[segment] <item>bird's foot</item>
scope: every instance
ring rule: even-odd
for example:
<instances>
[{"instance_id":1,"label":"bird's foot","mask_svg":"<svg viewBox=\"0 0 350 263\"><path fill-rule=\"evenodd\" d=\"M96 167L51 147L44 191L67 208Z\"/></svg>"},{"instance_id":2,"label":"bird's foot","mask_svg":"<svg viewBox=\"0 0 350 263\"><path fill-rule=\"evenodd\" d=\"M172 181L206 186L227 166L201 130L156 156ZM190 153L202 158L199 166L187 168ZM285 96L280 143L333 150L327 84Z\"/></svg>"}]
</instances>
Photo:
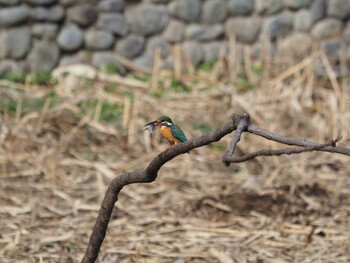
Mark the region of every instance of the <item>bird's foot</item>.
<instances>
[{"instance_id":1,"label":"bird's foot","mask_svg":"<svg viewBox=\"0 0 350 263\"><path fill-rule=\"evenodd\" d=\"M165 151L163 152L165 152L171 149L174 145L169 145L171 146L167 147Z\"/></svg>"}]
</instances>

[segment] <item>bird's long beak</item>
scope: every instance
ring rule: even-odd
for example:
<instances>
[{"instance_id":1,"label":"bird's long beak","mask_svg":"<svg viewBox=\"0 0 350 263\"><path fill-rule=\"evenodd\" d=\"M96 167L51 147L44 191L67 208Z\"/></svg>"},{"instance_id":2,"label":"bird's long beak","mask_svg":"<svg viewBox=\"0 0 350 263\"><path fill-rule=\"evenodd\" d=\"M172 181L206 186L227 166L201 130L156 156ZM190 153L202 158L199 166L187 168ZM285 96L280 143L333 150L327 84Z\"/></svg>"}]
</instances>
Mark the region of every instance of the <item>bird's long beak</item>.
<instances>
[{"instance_id":1,"label":"bird's long beak","mask_svg":"<svg viewBox=\"0 0 350 263\"><path fill-rule=\"evenodd\" d=\"M157 120L150 122L144 125L144 126L153 125L151 124L155 125L158 125L159 121L160 120Z\"/></svg>"}]
</instances>

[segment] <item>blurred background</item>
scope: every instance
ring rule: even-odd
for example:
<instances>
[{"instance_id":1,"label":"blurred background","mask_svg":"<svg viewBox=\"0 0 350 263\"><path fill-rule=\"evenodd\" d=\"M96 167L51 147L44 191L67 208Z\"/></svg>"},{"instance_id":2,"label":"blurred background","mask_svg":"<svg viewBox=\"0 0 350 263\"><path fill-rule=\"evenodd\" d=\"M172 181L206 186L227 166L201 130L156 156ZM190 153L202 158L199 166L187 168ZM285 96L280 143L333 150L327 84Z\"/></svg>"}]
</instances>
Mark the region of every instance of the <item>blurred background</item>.
<instances>
[{"instance_id":1,"label":"blurred background","mask_svg":"<svg viewBox=\"0 0 350 263\"><path fill-rule=\"evenodd\" d=\"M227 121L233 113L248 113L257 125L272 132L323 143L342 135L341 146L349 146L349 86L350 0L265 1L261 0L147 0L139 1L105 0L98 1L42 0L0 1L0 262L79 262L83 255L102 200L110 180L121 173L145 169L152 158L169 146L157 133L151 136L143 126L161 115L169 115L190 139L208 133ZM156 181L150 184L126 186L119 195L99 257L97 262L212 262L217 263L250 262L350 262L349 232L350 188L348 157L334 154L318 152L276 157L262 157L226 168L221 161L233 135L228 135L219 142L194 150L171 161L162 168ZM250 134L244 134L235 153L238 157L258 150L285 147Z\"/></svg>"}]
</instances>

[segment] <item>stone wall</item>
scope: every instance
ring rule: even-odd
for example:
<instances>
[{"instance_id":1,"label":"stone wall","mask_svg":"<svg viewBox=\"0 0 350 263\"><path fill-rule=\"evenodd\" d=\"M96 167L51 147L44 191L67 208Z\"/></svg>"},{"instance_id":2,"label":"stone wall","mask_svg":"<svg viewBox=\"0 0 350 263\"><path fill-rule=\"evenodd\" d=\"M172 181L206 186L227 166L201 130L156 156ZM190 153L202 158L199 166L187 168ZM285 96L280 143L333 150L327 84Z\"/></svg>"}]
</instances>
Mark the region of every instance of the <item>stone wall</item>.
<instances>
[{"instance_id":1,"label":"stone wall","mask_svg":"<svg viewBox=\"0 0 350 263\"><path fill-rule=\"evenodd\" d=\"M0 76L10 72L29 71L34 72L51 70L57 66L81 62L99 66L105 63L119 63L114 55L116 53L127 58L140 66L152 67L155 49L159 49L164 65L171 65L172 55L171 47L177 43L181 43L183 49L194 64L215 60L221 47L227 47L230 36L235 36L237 41L258 47L260 39L267 36L273 41L280 37L286 37L282 44L283 48L290 51L293 55L302 56L310 49L313 40L317 40L332 53L343 44L350 43L350 0L173 0L144 0L140 1L104 0L0 0Z\"/></svg>"}]
</instances>

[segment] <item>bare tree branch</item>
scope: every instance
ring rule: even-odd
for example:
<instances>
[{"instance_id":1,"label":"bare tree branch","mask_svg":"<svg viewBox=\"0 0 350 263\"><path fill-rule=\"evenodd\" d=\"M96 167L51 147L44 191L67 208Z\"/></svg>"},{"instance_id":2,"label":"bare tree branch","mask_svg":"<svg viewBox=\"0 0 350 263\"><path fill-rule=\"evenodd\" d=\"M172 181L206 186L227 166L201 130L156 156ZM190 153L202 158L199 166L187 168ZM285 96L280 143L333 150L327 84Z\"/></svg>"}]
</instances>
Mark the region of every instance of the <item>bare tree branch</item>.
<instances>
[{"instance_id":1,"label":"bare tree branch","mask_svg":"<svg viewBox=\"0 0 350 263\"><path fill-rule=\"evenodd\" d=\"M261 128L256 125L252 123L251 123L248 128L248 132L252 133L273 141L288 145L300 146L303 147L317 147L323 144L321 144L302 139L285 136L273 133ZM330 145L332 146L322 147L318 150L328 152L341 154L345 155L350 156L350 148L336 146ZM336 138L336 142L340 140L340 138Z\"/></svg>"},{"instance_id":2,"label":"bare tree branch","mask_svg":"<svg viewBox=\"0 0 350 263\"><path fill-rule=\"evenodd\" d=\"M125 185L137 183L148 183L152 182L157 178L158 172L163 165L177 156L186 153L195 148L201 147L212 143L218 141L223 137L237 129L228 149L223 158L224 163L228 166L230 163L247 161L258 156L269 156L287 154L293 154L311 151L324 151L342 154L350 156L350 149L343 147L337 147L336 143L340 138L333 141L327 144L320 144L301 139L288 137L275 134L260 128L250 121L249 115L245 114L243 115L233 114L231 120L224 124L212 132L202 136L176 145L167 151L160 153L152 160L144 171L125 173L118 176L111 181L101 205L96 222L92 231L86 251L81 262L86 263L93 263L97 258L103 241L105 237L110 218L115 204L117 202L119 193ZM270 140L289 145L298 146L302 148L288 148L277 150L263 150L241 157L232 157L242 134L245 131L258 135Z\"/></svg>"},{"instance_id":3,"label":"bare tree branch","mask_svg":"<svg viewBox=\"0 0 350 263\"><path fill-rule=\"evenodd\" d=\"M101 245L104 239L108 225L115 203L117 202L119 193L124 186L136 183L149 183L154 181L157 177L159 169L167 162L179 155L186 153L195 148L210 144L219 140L236 129L242 117L239 115L233 115L232 120L223 125L210 133L197 138L192 139L186 142L176 145L167 151L161 153L152 160L145 171L139 172L124 173L118 176L111 181L101 205L96 222L90 237L89 243L82 261L84 263L90 263L95 262L96 259L100 250Z\"/></svg>"},{"instance_id":4,"label":"bare tree branch","mask_svg":"<svg viewBox=\"0 0 350 263\"><path fill-rule=\"evenodd\" d=\"M277 156L284 155L299 154L305 152L317 151L321 151L323 148L330 147L335 147L334 145L334 141L332 141L332 142L315 146L307 147L303 148L297 147L299 148L287 148L272 150L266 149L257 151L250 154L238 157L233 157L226 160L229 162L234 163L238 163L247 161L255 158L261 156Z\"/></svg>"},{"instance_id":5,"label":"bare tree branch","mask_svg":"<svg viewBox=\"0 0 350 263\"><path fill-rule=\"evenodd\" d=\"M240 140L241 136L242 133L247 130L247 129L250 124L250 117L248 114L244 114L241 119L237 128L234 136L230 144L229 148L223 157L223 161L226 167L227 165L227 168L230 164L232 155L233 155L237 145Z\"/></svg>"}]
</instances>

